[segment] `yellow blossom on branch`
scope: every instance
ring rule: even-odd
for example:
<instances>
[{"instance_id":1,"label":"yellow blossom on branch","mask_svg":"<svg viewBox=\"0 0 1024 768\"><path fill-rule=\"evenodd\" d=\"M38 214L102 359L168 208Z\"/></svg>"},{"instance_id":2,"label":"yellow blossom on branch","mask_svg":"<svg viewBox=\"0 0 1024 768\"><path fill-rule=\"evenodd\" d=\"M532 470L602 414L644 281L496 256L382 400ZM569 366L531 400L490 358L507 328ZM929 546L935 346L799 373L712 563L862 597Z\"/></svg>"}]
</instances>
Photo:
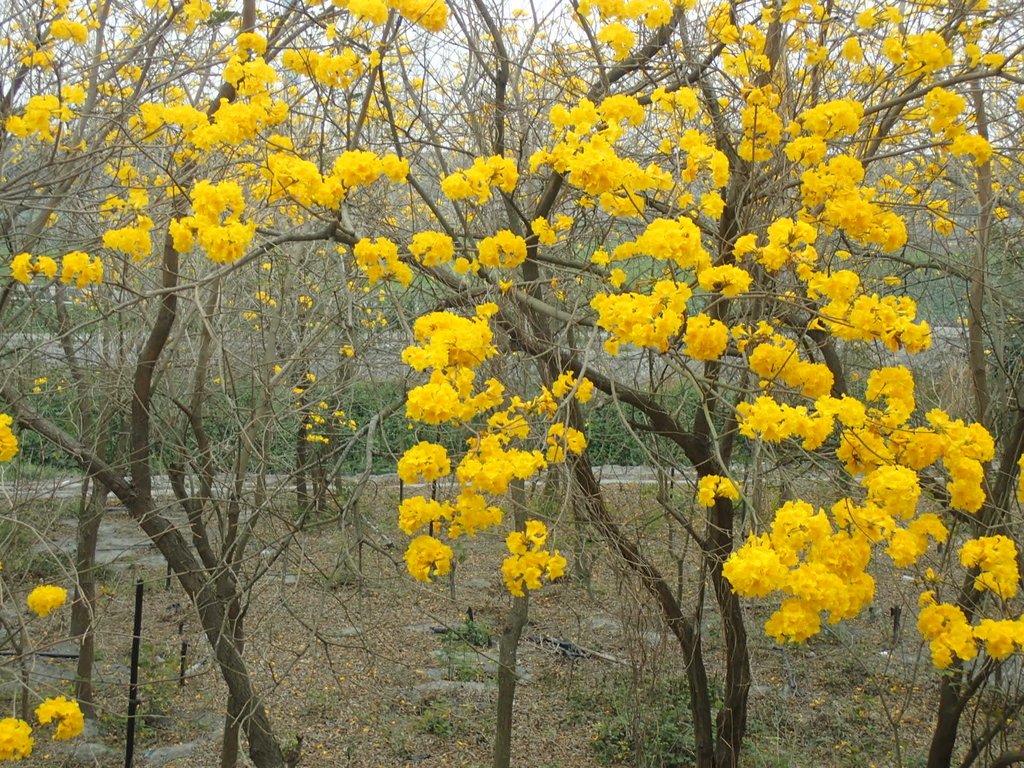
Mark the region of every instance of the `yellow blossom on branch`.
<instances>
[{"instance_id":1,"label":"yellow blossom on branch","mask_svg":"<svg viewBox=\"0 0 1024 768\"><path fill-rule=\"evenodd\" d=\"M34 743L31 733L31 726L19 719L13 718L2 718L0 722L0 760L19 761L30 756L32 752Z\"/></svg>"},{"instance_id":2,"label":"yellow blossom on branch","mask_svg":"<svg viewBox=\"0 0 1024 768\"><path fill-rule=\"evenodd\" d=\"M84 718L77 701L60 696L47 699L35 709L35 714L40 724L47 725L53 721L57 721L57 728L53 738L60 740L70 739L80 734L84 727Z\"/></svg>"},{"instance_id":3,"label":"yellow blossom on branch","mask_svg":"<svg viewBox=\"0 0 1024 768\"><path fill-rule=\"evenodd\" d=\"M26 599L27 606L40 617L47 616L65 603L67 598L67 591L60 587L45 585L34 588L29 594Z\"/></svg>"}]
</instances>

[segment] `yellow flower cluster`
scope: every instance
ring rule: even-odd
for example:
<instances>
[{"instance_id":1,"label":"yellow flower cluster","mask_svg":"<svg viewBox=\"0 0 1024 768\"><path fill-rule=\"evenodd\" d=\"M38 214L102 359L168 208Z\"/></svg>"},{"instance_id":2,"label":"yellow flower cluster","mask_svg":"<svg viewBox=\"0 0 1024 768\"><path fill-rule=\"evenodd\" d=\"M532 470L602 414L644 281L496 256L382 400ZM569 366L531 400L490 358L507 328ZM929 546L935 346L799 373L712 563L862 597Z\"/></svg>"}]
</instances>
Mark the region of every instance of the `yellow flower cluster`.
<instances>
[{"instance_id":1,"label":"yellow flower cluster","mask_svg":"<svg viewBox=\"0 0 1024 768\"><path fill-rule=\"evenodd\" d=\"M718 359L725 352L729 339L729 329L724 323L703 313L700 313L687 319L683 339L685 345L683 352L695 360L705 361Z\"/></svg>"},{"instance_id":2,"label":"yellow flower cluster","mask_svg":"<svg viewBox=\"0 0 1024 768\"><path fill-rule=\"evenodd\" d=\"M454 243L451 237L443 233L432 231L422 231L414 234L409 245L409 251L420 264L427 267L441 266L450 262L454 256Z\"/></svg>"},{"instance_id":3,"label":"yellow flower cluster","mask_svg":"<svg viewBox=\"0 0 1024 768\"><path fill-rule=\"evenodd\" d=\"M935 31L929 30L919 34L907 35L903 42L894 37L887 38L881 52L893 63L902 65L904 74L910 76L929 75L952 64L953 54L942 35Z\"/></svg>"},{"instance_id":4,"label":"yellow flower cluster","mask_svg":"<svg viewBox=\"0 0 1024 768\"><path fill-rule=\"evenodd\" d=\"M87 42L88 36L88 29L84 24L66 19L58 19L53 22L50 29L50 33L55 39L62 40L69 40L79 45L83 45Z\"/></svg>"},{"instance_id":5,"label":"yellow flower cluster","mask_svg":"<svg viewBox=\"0 0 1024 768\"><path fill-rule=\"evenodd\" d=\"M830 394L834 381L833 375L825 364L808 362L800 359L796 343L793 340L774 333L769 341L757 345L748 357L748 363L751 369L763 379L763 384L777 381L798 389L807 397L816 398Z\"/></svg>"},{"instance_id":6,"label":"yellow flower cluster","mask_svg":"<svg viewBox=\"0 0 1024 768\"><path fill-rule=\"evenodd\" d=\"M538 451L529 451L507 447L512 435L502 432L469 438L469 449L456 468L456 476L464 489L470 489L475 492L502 495L508 492L510 483L515 479L527 479L546 466L544 458Z\"/></svg>"},{"instance_id":7,"label":"yellow flower cluster","mask_svg":"<svg viewBox=\"0 0 1024 768\"><path fill-rule=\"evenodd\" d=\"M271 96L270 87L279 80L274 69L259 55L249 58L236 54L230 58L225 67L224 79L236 89L236 99L222 99L211 117L189 105L182 99L159 103L149 102L140 106L139 113L129 124L134 127L141 128L143 141L156 141L165 128L180 128L189 150L178 154L183 158L193 157L196 151L209 151L224 147L236 147L254 140L264 131L283 122L290 112L287 103Z\"/></svg>"},{"instance_id":8,"label":"yellow flower cluster","mask_svg":"<svg viewBox=\"0 0 1024 768\"><path fill-rule=\"evenodd\" d=\"M31 734L31 726L19 719L7 717L0 720L0 760L19 761L31 755L34 744Z\"/></svg>"},{"instance_id":9,"label":"yellow flower cluster","mask_svg":"<svg viewBox=\"0 0 1024 768\"><path fill-rule=\"evenodd\" d=\"M408 572L418 580L428 583L434 576L443 576L450 572L453 555L453 550L434 537L427 535L421 535L413 539L406 551L405 556Z\"/></svg>"},{"instance_id":10,"label":"yellow flower cluster","mask_svg":"<svg viewBox=\"0 0 1024 768\"><path fill-rule=\"evenodd\" d=\"M391 153L381 157L370 151L348 150L337 157L329 174L323 176L317 164L294 155L291 140L281 136L271 137L271 145L288 151L270 152L261 174L266 182L266 194L268 201L272 202L283 198L292 200L307 208L315 206L334 208L357 186L367 186L384 175L395 183L405 181L409 168L408 162Z\"/></svg>"},{"instance_id":11,"label":"yellow flower cluster","mask_svg":"<svg viewBox=\"0 0 1024 768\"><path fill-rule=\"evenodd\" d=\"M663 0L581 0L578 10L581 15L586 16L596 10L601 20L623 20L638 21L642 19L645 25L650 29L655 29L666 24L672 19L673 5Z\"/></svg>"},{"instance_id":12,"label":"yellow flower cluster","mask_svg":"<svg viewBox=\"0 0 1024 768\"><path fill-rule=\"evenodd\" d=\"M554 397L563 398L572 392L580 403L589 402L592 398L594 390L594 383L585 377L578 379L572 371L567 371L556 378L551 387L551 392Z\"/></svg>"},{"instance_id":13,"label":"yellow flower cluster","mask_svg":"<svg viewBox=\"0 0 1024 768\"><path fill-rule=\"evenodd\" d=\"M980 166L988 162L992 154L992 147L985 138L977 134L964 133L957 136L950 145L949 149L952 154L958 156L971 156L975 165Z\"/></svg>"},{"instance_id":14,"label":"yellow flower cluster","mask_svg":"<svg viewBox=\"0 0 1024 768\"><path fill-rule=\"evenodd\" d=\"M626 342L641 347L651 347L665 353L679 333L685 320L686 305L692 294L690 287L685 283L668 280L663 280L656 283L650 295L629 293L615 295L599 293L591 300L591 305L598 313L598 325L611 333L612 337L604 344L609 353L617 354L619 343Z\"/></svg>"},{"instance_id":15,"label":"yellow flower cluster","mask_svg":"<svg viewBox=\"0 0 1024 768\"><path fill-rule=\"evenodd\" d=\"M717 292L727 297L735 297L748 291L752 281L752 276L746 271L729 263L717 266L703 268L698 274L698 283L703 290L710 292Z\"/></svg>"},{"instance_id":16,"label":"yellow flower cluster","mask_svg":"<svg viewBox=\"0 0 1024 768\"><path fill-rule=\"evenodd\" d=\"M386 22L389 10L396 10L404 18L430 32L438 32L444 29L447 23L449 9L443 0L333 0L336 6L347 9L352 16L378 26Z\"/></svg>"},{"instance_id":17,"label":"yellow flower cluster","mask_svg":"<svg viewBox=\"0 0 1024 768\"><path fill-rule=\"evenodd\" d=\"M768 243L761 247L757 247L758 237L754 234L748 234L738 238L734 247L734 256L742 259L751 254L761 266L770 271L778 271L791 262L802 264L814 263L817 259L817 253L813 245L817 237L817 231L814 226L804 221L795 221L789 218L783 217L772 223L767 229Z\"/></svg>"},{"instance_id":18,"label":"yellow flower cluster","mask_svg":"<svg viewBox=\"0 0 1024 768\"><path fill-rule=\"evenodd\" d=\"M1016 650L1024 652L1024 615L1015 620L1007 619L996 620L990 619L982 619L977 626L973 627L974 638L984 643L987 655L997 660L1003 660Z\"/></svg>"},{"instance_id":19,"label":"yellow flower cluster","mask_svg":"<svg viewBox=\"0 0 1024 768\"><path fill-rule=\"evenodd\" d=\"M61 262L61 282L68 284L74 284L76 288L83 289L92 285L98 285L102 283L104 271L104 265L99 257L92 257L81 251L72 251L63 256Z\"/></svg>"},{"instance_id":20,"label":"yellow flower cluster","mask_svg":"<svg viewBox=\"0 0 1024 768\"><path fill-rule=\"evenodd\" d=\"M191 195L194 214L171 222L169 228L173 246L179 253L188 253L197 243L212 261L220 263L230 263L241 257L249 245L255 233L255 224L241 222L241 216L245 209L245 202L241 187L231 180L217 183L202 179L194 185Z\"/></svg>"},{"instance_id":21,"label":"yellow flower cluster","mask_svg":"<svg viewBox=\"0 0 1024 768\"><path fill-rule=\"evenodd\" d=\"M265 167L261 173L268 183L267 196L268 203L283 199L293 200L305 208L316 206L332 208L338 205L346 193L337 175L324 176L316 164L298 157L288 152L273 152L268 155Z\"/></svg>"},{"instance_id":22,"label":"yellow flower cluster","mask_svg":"<svg viewBox=\"0 0 1024 768\"><path fill-rule=\"evenodd\" d=\"M958 94L941 87L934 87L925 96L923 105L928 117L928 128L932 133L941 134L946 138L951 139L963 133L966 129L960 118L967 105L966 99Z\"/></svg>"},{"instance_id":23,"label":"yellow flower cluster","mask_svg":"<svg viewBox=\"0 0 1024 768\"><path fill-rule=\"evenodd\" d=\"M478 392L475 385L476 372L467 368L454 368L446 370L434 369L428 382L408 391L406 403L406 414L408 418L435 425L451 421L459 423L468 422L478 415L502 403L504 396L504 386L495 378L488 379L484 384L484 389Z\"/></svg>"},{"instance_id":24,"label":"yellow flower cluster","mask_svg":"<svg viewBox=\"0 0 1024 768\"><path fill-rule=\"evenodd\" d=\"M167 102L145 102L140 104L138 114L130 120L129 125L141 129L144 141L151 142L157 140L164 129L171 128L180 130L184 138L189 142L200 135L199 131L203 128L203 135L210 130L210 121L206 114L189 103L169 101Z\"/></svg>"},{"instance_id":25,"label":"yellow flower cluster","mask_svg":"<svg viewBox=\"0 0 1024 768\"><path fill-rule=\"evenodd\" d=\"M697 495L697 500L700 505L706 507L714 507L716 498L723 498L736 501L740 498L739 491L735 485L729 478L716 475L704 475L698 480Z\"/></svg>"},{"instance_id":26,"label":"yellow flower cluster","mask_svg":"<svg viewBox=\"0 0 1024 768\"><path fill-rule=\"evenodd\" d=\"M407 347L402 354L402 361L417 371L423 371L429 368L444 369L455 367L475 368L498 352L493 344L493 335L487 320L496 313L498 308L493 304L484 304L477 307L474 318L466 318L447 312L437 312L425 314L416 320L413 327L414 338L419 345Z\"/></svg>"},{"instance_id":27,"label":"yellow flower cluster","mask_svg":"<svg viewBox=\"0 0 1024 768\"><path fill-rule=\"evenodd\" d=\"M811 505L801 501L790 501L777 510L770 532L759 536L751 534L746 543L729 557L723 568L724 574L739 595L763 597L777 590L789 595L765 625L766 632L778 641L800 642L820 632L820 612L828 612L829 624L855 616L870 602L874 594L874 579L864 571L870 559L870 543L855 530L836 529L823 510L815 511Z\"/></svg>"},{"instance_id":28,"label":"yellow flower cluster","mask_svg":"<svg viewBox=\"0 0 1024 768\"><path fill-rule=\"evenodd\" d=\"M41 275L49 279L53 279L57 271L57 262L49 256L37 256L34 261L30 253L24 252L13 257L10 266L11 276L16 280L25 284L30 283L36 275Z\"/></svg>"},{"instance_id":29,"label":"yellow flower cluster","mask_svg":"<svg viewBox=\"0 0 1024 768\"><path fill-rule=\"evenodd\" d=\"M800 272L800 276L806 281L808 298L824 297L830 300L821 306L820 324L833 335L846 341L880 341L893 352L902 350L915 354L928 349L931 343L931 329L926 321L915 322L917 311L916 303L907 296L887 296L859 293L860 279L854 272L844 269L826 275L811 269Z\"/></svg>"},{"instance_id":30,"label":"yellow flower cluster","mask_svg":"<svg viewBox=\"0 0 1024 768\"><path fill-rule=\"evenodd\" d=\"M527 589L534 590L542 588L542 579L552 581L562 577L567 563L557 550L550 552L544 548L548 537L547 528L543 522L536 520L527 520L524 531L516 531L509 534L505 542L510 553L502 565L502 572L505 584L510 593L518 597L523 597Z\"/></svg>"},{"instance_id":31,"label":"yellow flower cluster","mask_svg":"<svg viewBox=\"0 0 1024 768\"><path fill-rule=\"evenodd\" d=\"M966 426L961 419L952 419L941 409L933 409L926 414L926 419L938 438L935 448L951 478L946 487L949 492L951 506L969 512L978 512L985 500L983 465L994 457L995 447L992 437L982 425L975 423Z\"/></svg>"},{"instance_id":32,"label":"yellow flower cluster","mask_svg":"<svg viewBox=\"0 0 1024 768\"><path fill-rule=\"evenodd\" d=\"M624 260L639 255L650 256L660 261L664 261L684 269L700 271L711 267L710 257L707 251L703 248L700 229L692 219L685 217L674 219L657 218L652 221L641 235L634 240L623 243L615 248L612 255L615 260Z\"/></svg>"},{"instance_id":33,"label":"yellow flower cluster","mask_svg":"<svg viewBox=\"0 0 1024 768\"><path fill-rule=\"evenodd\" d=\"M831 139L852 135L857 131L864 116L864 108L862 103L850 98L820 103L802 112L797 118L804 132L823 139Z\"/></svg>"},{"instance_id":34,"label":"yellow flower cluster","mask_svg":"<svg viewBox=\"0 0 1024 768\"><path fill-rule=\"evenodd\" d=\"M957 606L937 602L935 591L927 591L920 596L919 603L921 607L918 617L917 626L923 638L929 641L933 664L940 669L948 668L955 658L968 661L977 655L977 642L983 642L986 654L996 660L1006 659L1013 651L1024 651L1024 616L1015 619L983 619L975 626L971 626L962 610Z\"/></svg>"},{"instance_id":35,"label":"yellow flower cluster","mask_svg":"<svg viewBox=\"0 0 1024 768\"><path fill-rule=\"evenodd\" d=\"M286 48L281 57L282 65L290 71L307 76L326 86L334 88L348 88L363 75L365 70L363 58L350 48L346 47L339 54L321 53L307 49Z\"/></svg>"},{"instance_id":36,"label":"yellow flower cluster","mask_svg":"<svg viewBox=\"0 0 1024 768\"><path fill-rule=\"evenodd\" d=\"M26 598L26 602L29 608L40 617L47 616L65 603L67 598L67 591L61 587L42 585L33 589Z\"/></svg>"},{"instance_id":37,"label":"yellow flower cluster","mask_svg":"<svg viewBox=\"0 0 1024 768\"><path fill-rule=\"evenodd\" d=\"M357 264L366 275L371 286L382 280L392 279L407 287L412 281L413 276L411 268L400 259L397 245L387 238L382 237L375 240L363 238L357 242L353 250Z\"/></svg>"},{"instance_id":38,"label":"yellow flower cluster","mask_svg":"<svg viewBox=\"0 0 1024 768\"><path fill-rule=\"evenodd\" d=\"M639 194L648 190L671 190L674 184L671 176L654 164L642 169L635 161L620 157L615 150L615 144L623 135L626 126L638 127L644 120L644 108L632 97L619 95L607 98L599 106L585 98L570 110L559 104L551 109L550 120L558 136L550 150L539 150L530 157L531 171L547 164L566 176L569 183L589 195L597 197L603 209L614 216L638 216L645 204Z\"/></svg>"},{"instance_id":39,"label":"yellow flower cluster","mask_svg":"<svg viewBox=\"0 0 1024 768\"><path fill-rule=\"evenodd\" d=\"M567 453L581 455L586 447L586 439L582 432L559 422L555 422L549 428L546 440L547 447L544 458L550 463L561 463L565 461Z\"/></svg>"},{"instance_id":40,"label":"yellow flower cluster","mask_svg":"<svg viewBox=\"0 0 1024 768\"><path fill-rule=\"evenodd\" d=\"M478 157L470 168L458 171L444 178L441 182L441 190L450 200L461 200L474 197L478 204L483 204L491 198L491 188L496 187L509 194L514 190L519 178L517 167L514 159L498 156Z\"/></svg>"},{"instance_id":41,"label":"yellow flower cluster","mask_svg":"<svg viewBox=\"0 0 1024 768\"><path fill-rule=\"evenodd\" d=\"M32 95L25 105L21 115L13 115L7 118L4 126L12 135L23 138L33 136L42 141L51 142L55 140L54 131L59 130L60 124L67 122L73 117L72 110L55 95Z\"/></svg>"},{"instance_id":42,"label":"yellow flower cluster","mask_svg":"<svg viewBox=\"0 0 1024 768\"><path fill-rule=\"evenodd\" d=\"M636 35L631 29L621 22L612 22L604 25L596 34L597 40L612 48L614 58L620 61L627 58L636 43Z\"/></svg>"},{"instance_id":43,"label":"yellow flower cluster","mask_svg":"<svg viewBox=\"0 0 1024 768\"><path fill-rule=\"evenodd\" d=\"M774 147L780 143L783 126L782 120L775 111L781 101L771 84L758 88L751 88L746 95L745 104L740 113L743 135L738 151L740 157L749 162L764 162L774 157Z\"/></svg>"},{"instance_id":44,"label":"yellow flower cluster","mask_svg":"<svg viewBox=\"0 0 1024 768\"><path fill-rule=\"evenodd\" d=\"M557 410L556 395L546 388L535 399L526 401L514 396L506 404L503 386L495 379L488 379L482 392L475 389L476 369L496 353L488 319L498 311L496 304L479 305L474 318L463 318L447 312L431 313L417 320L414 329L416 343L403 351L403 360L418 371L431 369L430 381L407 393L407 417L432 424L451 422L466 424L488 410L506 405L486 419L486 430L474 424L474 435L467 440L468 447L454 471L459 490L451 502L417 496L405 499L399 507L399 527L410 536L426 526L429 532L414 539L406 554L407 567L415 578L425 581L450 570L451 551L437 537L457 538L502 524L502 509L489 503L486 497L507 494L512 481L528 479L552 463L565 460L566 453L581 453L587 444L582 433L561 423L551 424L546 438L547 454L514 446L513 442L527 440L532 432L527 416L536 415L550 420ZM549 578L556 578L564 567L564 558L544 552L540 547L527 547L505 562L506 583L518 590L540 587L540 575L547 570ZM451 473L451 461L444 447L422 441L405 452L398 465L399 477L406 482L437 480ZM567 372L551 385L561 398L576 394L583 401L591 396L593 383ZM541 547L547 534L545 529L539 539Z\"/></svg>"},{"instance_id":45,"label":"yellow flower cluster","mask_svg":"<svg viewBox=\"0 0 1024 768\"><path fill-rule=\"evenodd\" d=\"M721 188L727 184L730 170L728 157L711 143L707 135L696 129L686 129L675 144L681 150L686 153L687 165L679 171L681 180L688 183L695 182L703 170L710 175L709 183L712 188ZM662 150L671 153L672 148L672 140L667 140L667 144L663 145ZM677 104L681 92L677 91L675 95ZM684 108L689 113L688 106Z\"/></svg>"},{"instance_id":46,"label":"yellow flower cluster","mask_svg":"<svg viewBox=\"0 0 1024 768\"><path fill-rule=\"evenodd\" d=\"M874 189L860 186L865 174L863 165L851 155L840 155L803 172L801 176L801 192L804 205L808 210L820 207L820 219L826 226L842 231L860 243L876 245L890 252L903 246L907 240L906 224L900 216L874 202Z\"/></svg>"},{"instance_id":47,"label":"yellow flower cluster","mask_svg":"<svg viewBox=\"0 0 1024 768\"><path fill-rule=\"evenodd\" d=\"M425 441L421 441L407 450L399 461L397 469L399 477L404 483L433 482L451 473L451 462L444 447Z\"/></svg>"},{"instance_id":48,"label":"yellow flower cluster","mask_svg":"<svg viewBox=\"0 0 1024 768\"><path fill-rule=\"evenodd\" d=\"M35 710L36 717L41 726L57 721L57 727L53 739L64 740L74 738L84 730L84 718L78 703L61 696L45 699ZM15 718L0 719L0 760L19 761L30 756L34 746L31 726L23 720Z\"/></svg>"},{"instance_id":49,"label":"yellow flower cluster","mask_svg":"<svg viewBox=\"0 0 1024 768\"><path fill-rule=\"evenodd\" d=\"M964 660L975 658L977 652L975 639L970 625L963 611L958 606L936 603L934 592L926 592L921 597L922 607L918 616L917 627L923 638L929 642L933 664L940 669L944 669L951 665L954 656Z\"/></svg>"},{"instance_id":50,"label":"yellow flower cluster","mask_svg":"<svg viewBox=\"0 0 1024 768\"><path fill-rule=\"evenodd\" d=\"M77 702L61 696L47 699L35 709L35 713L40 725L46 725L53 721L57 721L57 729L53 738L59 740L67 740L79 735L84 729L84 717Z\"/></svg>"},{"instance_id":51,"label":"yellow flower cluster","mask_svg":"<svg viewBox=\"0 0 1024 768\"><path fill-rule=\"evenodd\" d=\"M450 504L440 502L420 496L412 496L403 500L399 507L399 528L408 535L412 535L418 530L422 528L444 520L450 520L452 515L452 508Z\"/></svg>"},{"instance_id":52,"label":"yellow flower cluster","mask_svg":"<svg viewBox=\"0 0 1024 768\"><path fill-rule=\"evenodd\" d=\"M508 230L501 230L493 236L485 238L478 244L478 258L479 264L488 267L507 269L515 268L524 262L527 256L527 245L524 239Z\"/></svg>"},{"instance_id":53,"label":"yellow flower cluster","mask_svg":"<svg viewBox=\"0 0 1024 768\"><path fill-rule=\"evenodd\" d=\"M834 419L831 413L821 407L823 403L817 402L817 412L811 412L804 406L793 406L778 402L768 395L762 395L751 401L737 404L740 434L752 439L760 439L769 442L778 442L795 437L803 438L803 447L808 450L816 450L831 433L834 427Z\"/></svg>"},{"instance_id":54,"label":"yellow flower cluster","mask_svg":"<svg viewBox=\"0 0 1024 768\"><path fill-rule=\"evenodd\" d=\"M13 420L9 414L4 413L0 413L0 462L10 462L18 452L19 448L19 444L17 438L12 432L11 427Z\"/></svg>"},{"instance_id":55,"label":"yellow flower cluster","mask_svg":"<svg viewBox=\"0 0 1024 768\"><path fill-rule=\"evenodd\" d=\"M137 215L135 223L129 226L107 230L103 233L102 242L104 247L131 256L134 261L140 261L147 257L152 252L151 232L153 225L152 219L144 215Z\"/></svg>"},{"instance_id":56,"label":"yellow flower cluster","mask_svg":"<svg viewBox=\"0 0 1024 768\"><path fill-rule=\"evenodd\" d=\"M1003 535L980 537L965 543L960 551L960 563L967 568L977 568L979 572L975 579L974 586L977 591L989 590L1003 600L1008 600L1016 596L1020 577L1018 562L1018 552L1014 541Z\"/></svg>"}]
</instances>

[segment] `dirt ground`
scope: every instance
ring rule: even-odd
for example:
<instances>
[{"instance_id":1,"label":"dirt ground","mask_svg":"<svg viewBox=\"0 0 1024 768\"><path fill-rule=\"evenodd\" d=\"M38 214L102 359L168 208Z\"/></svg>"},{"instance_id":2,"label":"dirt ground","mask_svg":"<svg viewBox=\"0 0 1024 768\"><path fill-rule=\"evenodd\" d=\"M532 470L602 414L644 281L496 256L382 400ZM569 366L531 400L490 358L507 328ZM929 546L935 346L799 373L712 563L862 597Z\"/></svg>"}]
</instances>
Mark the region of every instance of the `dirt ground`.
<instances>
[{"instance_id":1,"label":"dirt ground","mask_svg":"<svg viewBox=\"0 0 1024 768\"><path fill-rule=\"evenodd\" d=\"M425 586L407 576L401 558L406 538L396 526L397 488L379 487L363 507L378 546L351 550L352 532L331 522L300 534L286 557L272 557L284 523L268 522L247 570L266 570L255 587L246 623L246 658L279 735L288 742L301 735L304 766L359 768L432 765L470 767L489 765L495 698L496 640L512 602L499 577L504 535L492 531L458 543L455 575ZM563 518L557 521L554 545L573 561L573 575L530 596L530 619L520 651L520 682L516 702L513 764L538 768L638 765L653 768L690 765L683 657L639 584L602 547ZM775 605L770 601L746 606L752 651L753 681L745 763L751 766L923 766L939 680L912 624L920 583L882 568L874 609L800 646L777 646L760 629ZM122 765L133 583L139 577L146 583L141 673L144 695L135 766L217 767L225 692L193 613L176 583L166 590L163 570L141 540L137 555L104 567L99 612L99 728L86 739L69 746L40 738L27 766ZM609 486L608 504L677 586L685 604L694 608L699 580L692 546L665 520L649 486ZM703 617L704 647L714 690L719 683L720 631L711 601ZM67 692L68 662L39 660L34 674L41 693ZM67 616L31 624L37 649L60 641ZM132 530L124 511L111 510L107 525ZM178 681L182 641L188 643L185 685ZM896 609L902 625L893 633Z\"/></svg>"}]
</instances>

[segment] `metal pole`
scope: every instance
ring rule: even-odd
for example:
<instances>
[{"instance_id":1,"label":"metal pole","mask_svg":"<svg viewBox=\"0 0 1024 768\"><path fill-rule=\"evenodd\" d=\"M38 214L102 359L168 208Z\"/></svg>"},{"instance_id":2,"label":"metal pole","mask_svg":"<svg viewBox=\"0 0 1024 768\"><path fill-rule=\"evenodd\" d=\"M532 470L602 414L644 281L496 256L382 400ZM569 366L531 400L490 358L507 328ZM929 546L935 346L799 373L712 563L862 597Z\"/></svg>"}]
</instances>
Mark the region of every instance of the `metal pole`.
<instances>
[{"instance_id":1,"label":"metal pole","mask_svg":"<svg viewBox=\"0 0 1024 768\"><path fill-rule=\"evenodd\" d=\"M140 657L143 599L143 593L144 589L142 579L136 580L133 633L131 653L129 695L125 755L125 768L133 768L134 748L137 712L139 702L138 695L138 674Z\"/></svg>"},{"instance_id":2,"label":"metal pole","mask_svg":"<svg viewBox=\"0 0 1024 768\"><path fill-rule=\"evenodd\" d=\"M188 653L188 642L184 638L184 628L185 622L181 621L178 628L180 641L180 660L179 687L184 687L186 682L187 655Z\"/></svg>"}]
</instances>

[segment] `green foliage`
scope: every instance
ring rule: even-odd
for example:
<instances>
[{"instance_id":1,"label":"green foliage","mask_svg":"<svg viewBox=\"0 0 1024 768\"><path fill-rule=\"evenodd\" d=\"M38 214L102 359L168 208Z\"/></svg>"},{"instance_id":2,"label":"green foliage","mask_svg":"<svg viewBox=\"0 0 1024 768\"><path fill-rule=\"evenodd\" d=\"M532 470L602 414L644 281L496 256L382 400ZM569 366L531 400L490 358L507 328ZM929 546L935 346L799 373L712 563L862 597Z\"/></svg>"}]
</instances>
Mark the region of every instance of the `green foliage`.
<instances>
[{"instance_id":1,"label":"green foliage","mask_svg":"<svg viewBox=\"0 0 1024 768\"><path fill-rule=\"evenodd\" d=\"M636 409L624 403L617 403L610 400L592 406L585 412L588 453L593 466L610 465L634 466L650 464L650 455L655 437L630 425L634 422L642 424L646 421ZM681 424L691 423L698 407L699 395L693 387L683 382L660 385L658 393L666 409L676 414Z\"/></svg>"},{"instance_id":2,"label":"green foliage","mask_svg":"<svg viewBox=\"0 0 1024 768\"><path fill-rule=\"evenodd\" d=\"M447 737L452 736L455 730L452 707L450 702L440 698L428 701L417 719L417 730L423 733L441 737Z\"/></svg>"},{"instance_id":3,"label":"green foliage","mask_svg":"<svg viewBox=\"0 0 1024 768\"><path fill-rule=\"evenodd\" d=\"M686 680L681 677L655 680L652 684L637 687L633 678L617 677L609 680L604 688L576 691L571 694L572 707L578 718L590 722L593 728L592 746L598 759L605 765L625 765L634 768L686 768L694 764L693 735Z\"/></svg>"},{"instance_id":4,"label":"green foliage","mask_svg":"<svg viewBox=\"0 0 1024 768\"><path fill-rule=\"evenodd\" d=\"M444 635L443 643L447 647L460 648L467 646L478 648L491 646L491 633L489 628L482 623L467 617L463 622Z\"/></svg>"},{"instance_id":5,"label":"green foliage","mask_svg":"<svg viewBox=\"0 0 1024 768\"><path fill-rule=\"evenodd\" d=\"M168 722L175 709L174 694L177 686L178 672L175 659L162 655L161 650L151 642L145 640L141 643L139 665L141 689L140 724L151 728L158 727Z\"/></svg>"}]
</instances>

